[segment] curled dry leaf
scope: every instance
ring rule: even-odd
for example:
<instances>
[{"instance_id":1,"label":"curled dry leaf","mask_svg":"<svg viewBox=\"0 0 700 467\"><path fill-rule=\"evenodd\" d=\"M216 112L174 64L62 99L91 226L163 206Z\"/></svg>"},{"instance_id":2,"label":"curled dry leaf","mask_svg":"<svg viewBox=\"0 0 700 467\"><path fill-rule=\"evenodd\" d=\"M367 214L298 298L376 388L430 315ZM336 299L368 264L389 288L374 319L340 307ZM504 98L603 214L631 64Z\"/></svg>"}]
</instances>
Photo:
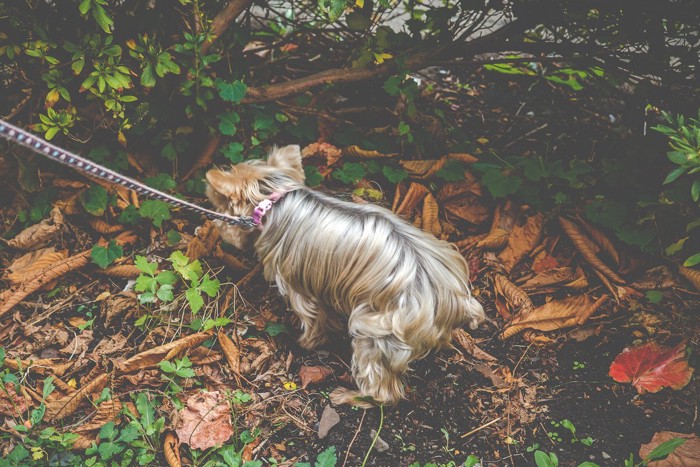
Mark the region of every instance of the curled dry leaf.
<instances>
[{"instance_id":1,"label":"curled dry leaf","mask_svg":"<svg viewBox=\"0 0 700 467\"><path fill-rule=\"evenodd\" d=\"M36 276L41 270L63 260L67 257L66 253L62 251L58 252L52 247L45 248L29 252L14 260L5 271L5 277L11 284L16 285Z\"/></svg>"},{"instance_id":2,"label":"curled dry leaf","mask_svg":"<svg viewBox=\"0 0 700 467\"><path fill-rule=\"evenodd\" d=\"M586 221L579 216L577 218L578 222L583 228L597 246L609 256L615 263L619 267L621 263L619 254L610 240L603 232Z\"/></svg>"},{"instance_id":3,"label":"curled dry leaf","mask_svg":"<svg viewBox=\"0 0 700 467\"><path fill-rule=\"evenodd\" d=\"M443 203L452 199L465 195L473 195L478 197L482 196L483 192L482 188L477 179L467 171L465 174L465 179L459 182L450 182L443 184L439 191L438 190L437 198L439 202Z\"/></svg>"},{"instance_id":4,"label":"curled dry leaf","mask_svg":"<svg viewBox=\"0 0 700 467\"><path fill-rule=\"evenodd\" d=\"M200 449L204 450L224 443L230 439L234 432L231 422L231 408L224 394L214 390L214 392L199 392L188 398L185 408L178 412L175 425L178 439L183 443L187 444L193 449Z\"/></svg>"},{"instance_id":5,"label":"curled dry leaf","mask_svg":"<svg viewBox=\"0 0 700 467\"><path fill-rule=\"evenodd\" d=\"M167 432L164 438L163 446L163 450L164 456L169 467L179 467L182 465L180 453L180 442L175 434L171 432Z\"/></svg>"},{"instance_id":6,"label":"curled dry leaf","mask_svg":"<svg viewBox=\"0 0 700 467\"><path fill-rule=\"evenodd\" d=\"M48 421L56 421L61 420L75 413L79 407L84 402L88 402L91 395L102 391L106 386L111 376L109 373L103 373L76 392L55 400L47 402L45 419Z\"/></svg>"},{"instance_id":7,"label":"curled dry leaf","mask_svg":"<svg viewBox=\"0 0 700 467\"><path fill-rule=\"evenodd\" d=\"M26 297L32 293L40 289L46 284L64 275L73 270L86 266L89 262L91 250L87 250L83 252L67 258L41 270L34 278L27 280L21 284L6 291L7 295L3 294L0 298L0 318Z\"/></svg>"},{"instance_id":8,"label":"curled dry leaf","mask_svg":"<svg viewBox=\"0 0 700 467\"><path fill-rule=\"evenodd\" d=\"M519 315L521 318L526 317L534 310L534 306L527 293L523 290L509 281L506 277L500 274L496 274L494 277L494 281L496 292L504 297L511 305L513 310L515 311L519 310Z\"/></svg>"},{"instance_id":9,"label":"curled dry leaf","mask_svg":"<svg viewBox=\"0 0 700 467\"><path fill-rule=\"evenodd\" d=\"M476 359L489 362L493 362L497 361L497 358L479 348L474 338L462 329L457 329L452 332L453 338L461 348Z\"/></svg>"},{"instance_id":10,"label":"curled dry leaf","mask_svg":"<svg viewBox=\"0 0 700 467\"><path fill-rule=\"evenodd\" d=\"M123 292L118 294L112 295L103 302L102 309L105 316L105 326L109 326L114 320L126 315L138 308L138 301L135 295L130 292Z\"/></svg>"},{"instance_id":11,"label":"curled dry leaf","mask_svg":"<svg viewBox=\"0 0 700 467\"><path fill-rule=\"evenodd\" d=\"M552 269L542 272L531 278L521 285L521 289L530 290L558 285L565 283L570 282L576 278L576 273L573 267L560 267L558 268Z\"/></svg>"},{"instance_id":12,"label":"curled dry leaf","mask_svg":"<svg viewBox=\"0 0 700 467\"><path fill-rule=\"evenodd\" d=\"M21 367L23 372L29 372L44 375L52 375L61 376L67 372L72 367L74 362L56 358L51 358L32 360L21 360L6 358L4 362L5 366L14 371L19 371Z\"/></svg>"},{"instance_id":13,"label":"curled dry leaf","mask_svg":"<svg viewBox=\"0 0 700 467\"><path fill-rule=\"evenodd\" d=\"M44 247L59 233L63 226L64 222L63 215L58 207L54 207L50 213L50 217L42 221L27 228L18 234L12 239L6 242L7 245L13 248L26 251L33 250Z\"/></svg>"},{"instance_id":14,"label":"curled dry leaf","mask_svg":"<svg viewBox=\"0 0 700 467\"><path fill-rule=\"evenodd\" d=\"M447 161L447 156L437 160L423 160L401 161L398 163L414 178L425 179L434 175L443 168Z\"/></svg>"},{"instance_id":15,"label":"curled dry leaf","mask_svg":"<svg viewBox=\"0 0 700 467\"><path fill-rule=\"evenodd\" d=\"M609 374L615 381L632 384L640 394L657 392L666 386L675 389L680 389L687 385L692 376L693 370L688 364L686 352L686 342L684 341L672 348L660 345L652 341L639 346L624 349L615 359L610 367Z\"/></svg>"},{"instance_id":16,"label":"curled dry leaf","mask_svg":"<svg viewBox=\"0 0 700 467\"><path fill-rule=\"evenodd\" d=\"M502 248L506 245L509 236L509 232L497 227L490 231L486 237L485 237L476 244L476 247L485 249L486 250L498 250Z\"/></svg>"},{"instance_id":17,"label":"curled dry leaf","mask_svg":"<svg viewBox=\"0 0 700 467\"><path fill-rule=\"evenodd\" d=\"M77 433L86 435L92 431L98 430L108 423L117 419L122 408L122 404L118 398L114 397L112 399L101 402L98 407L96 412L88 422L82 424L74 430Z\"/></svg>"},{"instance_id":18,"label":"curled dry leaf","mask_svg":"<svg viewBox=\"0 0 700 467\"><path fill-rule=\"evenodd\" d=\"M529 217L522 226L514 225L508 238L506 247L498 256L506 271L510 273L514 267L534 249L540 241L543 228L544 220L543 214L539 214Z\"/></svg>"},{"instance_id":19,"label":"curled dry leaf","mask_svg":"<svg viewBox=\"0 0 700 467\"><path fill-rule=\"evenodd\" d=\"M444 208L448 219L452 221L462 220L470 223L476 225L480 224L487 220L490 214L490 209L482 202L481 197L467 193L459 197L454 198L445 204Z\"/></svg>"},{"instance_id":20,"label":"curled dry leaf","mask_svg":"<svg viewBox=\"0 0 700 467\"><path fill-rule=\"evenodd\" d=\"M185 255L193 261L209 255L219 239L219 232L213 222L207 221L196 230L196 235L188 244Z\"/></svg>"},{"instance_id":21,"label":"curled dry leaf","mask_svg":"<svg viewBox=\"0 0 700 467\"><path fill-rule=\"evenodd\" d=\"M301 381L302 388L307 388L311 384L318 384L326 380L333 372L330 368L322 366L309 366L303 365L300 369L299 373Z\"/></svg>"},{"instance_id":22,"label":"curled dry leaf","mask_svg":"<svg viewBox=\"0 0 700 467\"><path fill-rule=\"evenodd\" d=\"M700 291L700 271L686 267L680 266L679 273L693 285L696 289L696 290Z\"/></svg>"},{"instance_id":23,"label":"curled dry leaf","mask_svg":"<svg viewBox=\"0 0 700 467\"><path fill-rule=\"evenodd\" d=\"M602 273L610 280L619 284L625 284L625 280L606 265L596 254L592 241L581 232L578 229L574 223L560 216L559 221L562 228L574 245L577 250L591 266Z\"/></svg>"},{"instance_id":24,"label":"curled dry leaf","mask_svg":"<svg viewBox=\"0 0 700 467\"><path fill-rule=\"evenodd\" d=\"M537 308L528 316L518 315L502 333L501 338L505 339L514 335L526 329L534 329L542 331L551 331L567 327L584 324L600 307L607 300L607 296L603 296L596 300L587 295L579 295L560 300L551 301L542 306Z\"/></svg>"},{"instance_id":25,"label":"curled dry leaf","mask_svg":"<svg viewBox=\"0 0 700 467\"><path fill-rule=\"evenodd\" d=\"M123 374L128 373L132 373L140 370L157 366L161 361L170 359L187 349L197 346L207 339L211 337L211 333L203 332L190 335L170 343L152 348L133 356L124 362L115 363L115 367L119 373Z\"/></svg>"},{"instance_id":26,"label":"curled dry leaf","mask_svg":"<svg viewBox=\"0 0 700 467\"><path fill-rule=\"evenodd\" d=\"M82 213L79 200L81 195L84 190L78 192L71 195L66 198L61 199L57 200L54 204L56 208L60 209L64 215L76 215Z\"/></svg>"},{"instance_id":27,"label":"curled dry leaf","mask_svg":"<svg viewBox=\"0 0 700 467\"><path fill-rule=\"evenodd\" d=\"M401 184L397 185L397 189L393 204L392 209L397 215L409 217L419 202L425 198L429 191L425 186L417 183L411 183L402 198L401 196L402 188Z\"/></svg>"},{"instance_id":28,"label":"curled dry leaf","mask_svg":"<svg viewBox=\"0 0 700 467\"><path fill-rule=\"evenodd\" d=\"M430 232L439 239L442 232L442 227L438 219L439 207L437 202L432 194L428 193L424 199L422 214L422 229Z\"/></svg>"},{"instance_id":29,"label":"curled dry leaf","mask_svg":"<svg viewBox=\"0 0 700 467\"><path fill-rule=\"evenodd\" d=\"M684 443L675 448L675 450L664 459L647 464L651 467L695 467L700 465L700 438L693 433L687 434L668 431L663 431L654 434L650 442L646 444L642 444L639 451L639 458L646 459L656 447L664 443L679 438L685 440Z\"/></svg>"},{"instance_id":30,"label":"curled dry leaf","mask_svg":"<svg viewBox=\"0 0 700 467\"><path fill-rule=\"evenodd\" d=\"M96 232L104 234L110 234L120 232L124 230L124 226L119 224L115 225L112 225L102 219L98 218L93 218L88 221L90 225Z\"/></svg>"},{"instance_id":31,"label":"curled dry leaf","mask_svg":"<svg viewBox=\"0 0 700 467\"><path fill-rule=\"evenodd\" d=\"M390 153L386 154L373 150L366 150L362 149L355 145L352 145L347 147L342 150L343 155L350 157L365 159L388 158L396 157L399 154L395 153Z\"/></svg>"},{"instance_id":32,"label":"curled dry leaf","mask_svg":"<svg viewBox=\"0 0 700 467\"><path fill-rule=\"evenodd\" d=\"M235 375L240 375L240 351L238 347L231 338L226 335L222 330L218 334L219 343L226 359L231 369Z\"/></svg>"},{"instance_id":33,"label":"curled dry leaf","mask_svg":"<svg viewBox=\"0 0 700 467\"><path fill-rule=\"evenodd\" d=\"M127 264L118 265L109 267L104 269L99 269L96 271L109 277L129 279L138 277L142 273L135 265Z\"/></svg>"},{"instance_id":34,"label":"curled dry leaf","mask_svg":"<svg viewBox=\"0 0 700 467\"><path fill-rule=\"evenodd\" d=\"M479 159L471 154L465 153L448 153L447 158L451 160L455 160L469 164L476 163Z\"/></svg>"}]
</instances>

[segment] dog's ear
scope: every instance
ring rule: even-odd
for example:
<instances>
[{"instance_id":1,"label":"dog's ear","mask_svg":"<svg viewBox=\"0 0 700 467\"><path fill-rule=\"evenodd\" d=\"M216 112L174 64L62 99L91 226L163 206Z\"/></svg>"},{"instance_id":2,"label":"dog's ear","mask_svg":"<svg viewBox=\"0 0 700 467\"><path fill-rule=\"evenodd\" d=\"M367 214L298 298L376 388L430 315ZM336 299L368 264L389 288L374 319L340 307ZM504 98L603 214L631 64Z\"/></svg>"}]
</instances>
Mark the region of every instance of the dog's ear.
<instances>
[{"instance_id":1,"label":"dog's ear","mask_svg":"<svg viewBox=\"0 0 700 467\"><path fill-rule=\"evenodd\" d=\"M234 183L231 174L217 169L211 169L206 174L206 178L210 186L217 192L224 196L228 197L233 193Z\"/></svg>"},{"instance_id":2,"label":"dog's ear","mask_svg":"<svg viewBox=\"0 0 700 467\"><path fill-rule=\"evenodd\" d=\"M281 148L275 148L268 157L267 161L269 165L282 169L289 170L293 173L294 177L303 182L304 178L304 173L301 158L301 151L299 145L289 145Z\"/></svg>"}]
</instances>

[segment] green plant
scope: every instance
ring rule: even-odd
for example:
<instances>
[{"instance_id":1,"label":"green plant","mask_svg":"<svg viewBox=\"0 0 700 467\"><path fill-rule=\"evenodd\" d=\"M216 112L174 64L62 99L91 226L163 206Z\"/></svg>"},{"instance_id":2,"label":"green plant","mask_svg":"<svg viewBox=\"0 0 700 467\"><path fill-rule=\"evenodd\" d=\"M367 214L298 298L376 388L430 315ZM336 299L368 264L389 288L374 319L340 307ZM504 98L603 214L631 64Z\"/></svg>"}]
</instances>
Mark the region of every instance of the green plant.
<instances>
[{"instance_id":1,"label":"green plant","mask_svg":"<svg viewBox=\"0 0 700 467\"><path fill-rule=\"evenodd\" d=\"M331 446L322 452L317 456L316 461L313 465L313 467L335 467L337 462L336 450L335 446ZM303 462L296 462L294 467L312 467L311 463Z\"/></svg>"},{"instance_id":2,"label":"green plant","mask_svg":"<svg viewBox=\"0 0 700 467\"><path fill-rule=\"evenodd\" d=\"M123 255L123 248L112 239L106 246L104 246L97 244L93 246L91 253L91 260L101 268L105 268L115 260Z\"/></svg>"},{"instance_id":3,"label":"green plant","mask_svg":"<svg viewBox=\"0 0 700 467\"><path fill-rule=\"evenodd\" d=\"M559 463L558 458L554 453L546 453L542 451L538 450L534 454L534 459L537 467L558 467Z\"/></svg>"},{"instance_id":4,"label":"green plant","mask_svg":"<svg viewBox=\"0 0 700 467\"><path fill-rule=\"evenodd\" d=\"M591 437L587 437L580 440L577 436L577 432L575 427L571 421L567 419L564 419L559 422L555 422L553 419L550 423L556 428L562 427L570 431L572 438L571 443L579 442L587 446L591 446L594 441ZM556 433L551 433L550 438L559 442L563 439ZM573 362L576 364L577 362Z\"/></svg>"},{"instance_id":5,"label":"green plant","mask_svg":"<svg viewBox=\"0 0 700 467\"><path fill-rule=\"evenodd\" d=\"M682 438L674 438L672 439L660 444L655 448L642 460L638 463L635 463L633 453L631 453L629 458L625 460L624 465L626 467L645 467L652 462L664 460L680 446L684 444L686 440Z\"/></svg>"},{"instance_id":6,"label":"green plant","mask_svg":"<svg viewBox=\"0 0 700 467\"><path fill-rule=\"evenodd\" d=\"M181 359L176 359L172 362L166 360L159 362L159 367L163 373L161 377L163 380L168 382L168 387L166 388L166 392L171 392L174 394L181 392L183 388L180 386L181 380L185 379L194 378L196 375L192 367L192 363L186 355Z\"/></svg>"}]
</instances>

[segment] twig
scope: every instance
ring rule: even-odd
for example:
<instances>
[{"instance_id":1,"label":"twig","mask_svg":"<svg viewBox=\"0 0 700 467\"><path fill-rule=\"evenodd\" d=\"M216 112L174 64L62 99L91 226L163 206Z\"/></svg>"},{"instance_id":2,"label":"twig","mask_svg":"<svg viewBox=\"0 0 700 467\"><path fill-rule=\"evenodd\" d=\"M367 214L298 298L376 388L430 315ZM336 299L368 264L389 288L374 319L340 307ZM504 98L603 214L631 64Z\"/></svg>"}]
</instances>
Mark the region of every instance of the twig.
<instances>
[{"instance_id":1,"label":"twig","mask_svg":"<svg viewBox=\"0 0 700 467\"><path fill-rule=\"evenodd\" d=\"M252 0L230 0L227 4L214 18L211 25L211 32L216 37L202 44L201 51L204 55L205 54L214 41L223 34L234 21L239 16L252 4Z\"/></svg>"},{"instance_id":2,"label":"twig","mask_svg":"<svg viewBox=\"0 0 700 467\"><path fill-rule=\"evenodd\" d=\"M354 443L359 433L366 415L367 411L365 409L364 411L359 424L354 436L348 446L344 460L342 466L344 467L347 463L348 459L352 446Z\"/></svg>"},{"instance_id":3,"label":"twig","mask_svg":"<svg viewBox=\"0 0 700 467\"><path fill-rule=\"evenodd\" d=\"M478 427L462 435L461 436L462 439L470 436L488 427L501 420L502 417L497 417L497 418Z\"/></svg>"}]
</instances>

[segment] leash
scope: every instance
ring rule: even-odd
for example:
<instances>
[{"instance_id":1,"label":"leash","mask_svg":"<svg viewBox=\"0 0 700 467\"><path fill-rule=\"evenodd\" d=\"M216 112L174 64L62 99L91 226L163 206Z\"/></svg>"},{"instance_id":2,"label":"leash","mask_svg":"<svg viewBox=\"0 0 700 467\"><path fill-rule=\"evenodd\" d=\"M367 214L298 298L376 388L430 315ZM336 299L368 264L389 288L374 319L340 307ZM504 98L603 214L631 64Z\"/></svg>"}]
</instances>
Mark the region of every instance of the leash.
<instances>
[{"instance_id":1,"label":"leash","mask_svg":"<svg viewBox=\"0 0 700 467\"><path fill-rule=\"evenodd\" d=\"M254 217L242 216L238 217L213 211L157 190L75 154L62 149L20 128L0 119L0 137L28 148L34 152L41 154L71 168L114 184L122 186L138 193L170 204L188 211L201 214L210 219L223 221L231 225L249 228L257 227L260 223L260 217Z\"/></svg>"}]
</instances>

